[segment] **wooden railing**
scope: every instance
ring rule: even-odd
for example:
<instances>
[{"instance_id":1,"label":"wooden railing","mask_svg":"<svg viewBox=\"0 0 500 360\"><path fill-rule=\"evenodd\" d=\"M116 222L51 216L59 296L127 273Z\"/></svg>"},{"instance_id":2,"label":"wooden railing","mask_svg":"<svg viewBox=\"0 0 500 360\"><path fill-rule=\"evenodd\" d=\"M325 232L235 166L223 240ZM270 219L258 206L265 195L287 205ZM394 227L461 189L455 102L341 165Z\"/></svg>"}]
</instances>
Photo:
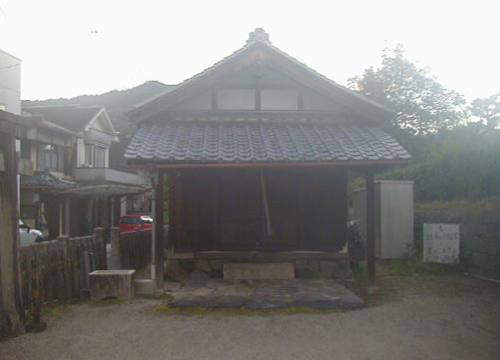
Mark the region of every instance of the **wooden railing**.
<instances>
[{"instance_id":1,"label":"wooden railing","mask_svg":"<svg viewBox=\"0 0 500 360\"><path fill-rule=\"evenodd\" d=\"M94 229L94 235L72 238L61 236L56 240L21 247L20 258L23 307L30 310L34 305L33 287L37 288L41 302L58 300L65 301L80 297L80 292L88 287L88 272L98 269L106 269L106 246L103 235L103 229Z\"/></svg>"}]
</instances>

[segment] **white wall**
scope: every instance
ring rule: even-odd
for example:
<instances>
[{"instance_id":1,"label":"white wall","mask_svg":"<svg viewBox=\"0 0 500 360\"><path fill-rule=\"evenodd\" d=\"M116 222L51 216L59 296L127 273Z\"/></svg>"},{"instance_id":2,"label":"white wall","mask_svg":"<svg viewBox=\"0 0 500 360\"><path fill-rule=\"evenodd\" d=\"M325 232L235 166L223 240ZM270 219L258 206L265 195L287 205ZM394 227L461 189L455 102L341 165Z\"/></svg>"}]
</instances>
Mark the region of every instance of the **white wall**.
<instances>
[{"instance_id":1,"label":"white wall","mask_svg":"<svg viewBox=\"0 0 500 360\"><path fill-rule=\"evenodd\" d=\"M310 110L314 111L315 110L319 111L328 110L335 110L339 107L331 101L317 94L312 91L304 91L303 96L303 104L304 110Z\"/></svg>"},{"instance_id":2,"label":"white wall","mask_svg":"<svg viewBox=\"0 0 500 360\"><path fill-rule=\"evenodd\" d=\"M218 109L223 110L255 110L255 90L251 89L220 89L217 94L217 101Z\"/></svg>"},{"instance_id":3,"label":"white wall","mask_svg":"<svg viewBox=\"0 0 500 360\"><path fill-rule=\"evenodd\" d=\"M0 105L5 105L5 111L19 115L21 112L21 61L13 56L1 50L0 51Z\"/></svg>"},{"instance_id":4,"label":"white wall","mask_svg":"<svg viewBox=\"0 0 500 360\"><path fill-rule=\"evenodd\" d=\"M211 107L211 93L209 92L205 92L184 101L174 107L176 109L192 109L209 110Z\"/></svg>"},{"instance_id":5,"label":"white wall","mask_svg":"<svg viewBox=\"0 0 500 360\"><path fill-rule=\"evenodd\" d=\"M298 110L298 91L293 89L289 90L285 89L261 89L261 109L264 110Z\"/></svg>"},{"instance_id":6,"label":"white wall","mask_svg":"<svg viewBox=\"0 0 500 360\"><path fill-rule=\"evenodd\" d=\"M77 162L76 166L78 167L82 167L85 163L85 147L84 140L81 138L77 138L76 149L76 162Z\"/></svg>"}]
</instances>

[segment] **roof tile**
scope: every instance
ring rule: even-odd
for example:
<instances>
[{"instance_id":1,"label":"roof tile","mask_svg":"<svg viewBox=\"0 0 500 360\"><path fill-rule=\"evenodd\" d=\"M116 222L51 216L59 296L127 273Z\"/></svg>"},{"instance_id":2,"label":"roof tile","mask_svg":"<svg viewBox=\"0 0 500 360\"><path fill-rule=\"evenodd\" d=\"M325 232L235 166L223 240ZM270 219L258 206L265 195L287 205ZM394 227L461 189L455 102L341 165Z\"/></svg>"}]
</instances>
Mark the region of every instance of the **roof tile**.
<instances>
[{"instance_id":1,"label":"roof tile","mask_svg":"<svg viewBox=\"0 0 500 360\"><path fill-rule=\"evenodd\" d=\"M304 162L347 161L409 160L411 157L396 140L381 129L373 126L314 122L309 123L303 119L297 122L239 121L193 121L184 119L180 121L146 124L142 125L132 139L125 153L125 158L138 161L150 160L167 163L191 162L204 163L237 162Z\"/></svg>"}]
</instances>

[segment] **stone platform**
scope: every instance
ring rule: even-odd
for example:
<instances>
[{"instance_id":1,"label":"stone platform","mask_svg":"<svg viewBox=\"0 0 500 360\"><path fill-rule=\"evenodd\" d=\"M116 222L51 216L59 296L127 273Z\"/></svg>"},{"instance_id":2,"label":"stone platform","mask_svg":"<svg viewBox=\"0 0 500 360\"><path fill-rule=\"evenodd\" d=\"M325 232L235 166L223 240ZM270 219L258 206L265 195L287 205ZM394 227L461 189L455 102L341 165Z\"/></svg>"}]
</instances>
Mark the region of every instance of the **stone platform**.
<instances>
[{"instance_id":1,"label":"stone platform","mask_svg":"<svg viewBox=\"0 0 500 360\"><path fill-rule=\"evenodd\" d=\"M237 308L243 307L255 309L300 308L325 309L350 309L364 307L364 302L352 292L334 280L328 279L303 279L281 280L239 280L231 281L219 279L211 279L207 280L190 280L179 290L173 293L172 307Z\"/></svg>"},{"instance_id":2,"label":"stone platform","mask_svg":"<svg viewBox=\"0 0 500 360\"><path fill-rule=\"evenodd\" d=\"M89 287L91 299L94 301L109 298L115 298L127 301L131 301L134 296L134 282L135 270L97 270L89 273Z\"/></svg>"},{"instance_id":3,"label":"stone platform","mask_svg":"<svg viewBox=\"0 0 500 360\"><path fill-rule=\"evenodd\" d=\"M290 279L294 279L294 265L291 263L230 263L224 264L223 271L223 276L224 280L267 280Z\"/></svg>"}]
</instances>

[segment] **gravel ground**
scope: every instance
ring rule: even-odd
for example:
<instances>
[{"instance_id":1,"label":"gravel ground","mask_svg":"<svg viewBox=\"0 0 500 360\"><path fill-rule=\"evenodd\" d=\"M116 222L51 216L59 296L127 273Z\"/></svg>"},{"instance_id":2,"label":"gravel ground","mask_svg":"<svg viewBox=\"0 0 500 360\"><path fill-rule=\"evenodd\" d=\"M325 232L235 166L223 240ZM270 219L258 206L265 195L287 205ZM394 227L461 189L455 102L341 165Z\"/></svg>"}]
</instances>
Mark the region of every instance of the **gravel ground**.
<instances>
[{"instance_id":1,"label":"gravel ground","mask_svg":"<svg viewBox=\"0 0 500 360\"><path fill-rule=\"evenodd\" d=\"M29 334L0 342L0 360L21 359L25 360L90 359L196 359L358 359L469 359L499 359L498 285L459 276L412 276L414 277L387 278L380 282L379 294L367 298L368 308L339 313L303 314L266 314L190 313L184 314L158 311L159 300L137 299L131 304L99 305L87 304L53 308L45 317L49 328L42 334Z\"/></svg>"}]
</instances>

